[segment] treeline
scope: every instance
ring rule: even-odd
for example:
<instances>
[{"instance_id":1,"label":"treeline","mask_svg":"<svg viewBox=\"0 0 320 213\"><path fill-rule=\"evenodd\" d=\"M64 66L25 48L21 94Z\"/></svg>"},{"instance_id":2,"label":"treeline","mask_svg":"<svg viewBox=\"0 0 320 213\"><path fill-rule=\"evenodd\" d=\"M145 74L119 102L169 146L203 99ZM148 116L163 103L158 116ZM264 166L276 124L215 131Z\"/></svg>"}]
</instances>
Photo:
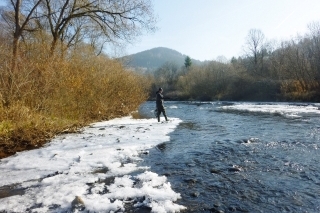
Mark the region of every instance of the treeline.
<instances>
[{"instance_id":1,"label":"treeline","mask_svg":"<svg viewBox=\"0 0 320 213\"><path fill-rule=\"evenodd\" d=\"M152 8L148 0L143 1L127 0L119 2L102 0L98 1L61 1L45 0L29 1L16 0L9 2L6 7L1 8L0 35L0 158L11 155L18 151L40 147L49 139L58 134L64 132L76 131L78 128L91 122L109 119L126 115L136 110L139 105L147 99L150 86L150 81L144 76L125 70L121 64L103 54L102 50L106 42L113 43L127 42L144 30L152 30L153 24Z\"/></svg>"},{"instance_id":2,"label":"treeline","mask_svg":"<svg viewBox=\"0 0 320 213\"><path fill-rule=\"evenodd\" d=\"M308 26L310 32L303 36L298 36L292 40L279 42L266 40L263 33L259 30L253 29L249 31L244 48L246 53L244 56L236 58L234 57L229 61L220 56L220 60L208 62L202 66L192 65L188 66L186 62L184 67L179 67L172 63L167 63L155 71L153 76L155 80L154 89L159 86L166 88L166 95L173 99L182 100L204 100L208 101L217 100L242 101L305 101L320 102L320 23L314 22Z\"/></svg>"}]
</instances>

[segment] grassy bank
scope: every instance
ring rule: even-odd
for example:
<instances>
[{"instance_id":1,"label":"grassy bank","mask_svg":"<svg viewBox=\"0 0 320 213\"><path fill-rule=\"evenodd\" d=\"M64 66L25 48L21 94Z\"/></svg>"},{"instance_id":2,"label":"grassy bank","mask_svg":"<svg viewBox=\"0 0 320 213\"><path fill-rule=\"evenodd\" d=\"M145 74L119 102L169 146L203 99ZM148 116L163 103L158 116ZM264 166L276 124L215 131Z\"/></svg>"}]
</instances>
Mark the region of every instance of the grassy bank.
<instances>
[{"instance_id":1,"label":"grassy bank","mask_svg":"<svg viewBox=\"0 0 320 213\"><path fill-rule=\"evenodd\" d=\"M110 119L126 115L137 109L140 104L146 100L150 85L150 81L144 77L124 69L121 64L104 56L97 56L87 48L68 53L68 57L58 57L47 55L46 48L30 47L21 51L17 68L13 73L10 67L10 56L4 47L0 51L0 77L1 81L0 88L0 159L21 151L40 147L57 134L76 131L81 127L92 122Z\"/></svg>"}]
</instances>

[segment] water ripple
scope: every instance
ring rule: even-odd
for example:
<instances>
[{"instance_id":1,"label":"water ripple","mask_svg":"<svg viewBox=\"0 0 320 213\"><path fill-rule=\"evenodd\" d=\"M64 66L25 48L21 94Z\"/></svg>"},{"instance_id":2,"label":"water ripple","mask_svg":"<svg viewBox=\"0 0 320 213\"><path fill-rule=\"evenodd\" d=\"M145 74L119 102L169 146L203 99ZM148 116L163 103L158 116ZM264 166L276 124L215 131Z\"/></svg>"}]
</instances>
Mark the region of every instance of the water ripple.
<instances>
[{"instance_id":1,"label":"water ripple","mask_svg":"<svg viewBox=\"0 0 320 213\"><path fill-rule=\"evenodd\" d=\"M158 145L155 149L150 150L150 154L145 157L143 164L150 166L153 171L167 176L174 190L180 193L182 197L178 202L188 208L186 212L320 212L320 160L318 150L320 143L320 119L315 114L320 113L318 109L309 104L245 103L221 102L167 102L167 115L181 118L183 121L176 130L170 134L170 142ZM145 114L152 109L154 103L148 102L139 109ZM238 108L247 109L242 111ZM295 114L299 116L289 116Z\"/></svg>"}]
</instances>

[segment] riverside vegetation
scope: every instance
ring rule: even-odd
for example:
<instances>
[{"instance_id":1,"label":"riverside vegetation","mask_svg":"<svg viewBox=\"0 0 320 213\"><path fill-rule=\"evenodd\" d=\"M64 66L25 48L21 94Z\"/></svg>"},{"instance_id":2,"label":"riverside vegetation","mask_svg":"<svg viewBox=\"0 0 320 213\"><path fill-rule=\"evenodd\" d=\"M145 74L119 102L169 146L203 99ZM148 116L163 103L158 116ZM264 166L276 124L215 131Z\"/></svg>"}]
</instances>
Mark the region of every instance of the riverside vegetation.
<instances>
[{"instance_id":1,"label":"riverside vegetation","mask_svg":"<svg viewBox=\"0 0 320 213\"><path fill-rule=\"evenodd\" d=\"M60 133L74 131L80 127L94 121L105 120L126 115L135 110L143 102L147 99L147 90L150 84L147 78L132 72L126 71L119 63L104 56L97 56L86 47L70 52L68 58L52 57L46 56L46 48L37 43L29 44L22 52L18 65L18 72L11 73L12 87L8 92L3 81L9 78L10 68L10 55L4 41L0 49L0 74L2 82L0 90L6 92L8 96L1 96L0 109L0 157L5 157L13 154L18 151L40 147L49 139Z\"/></svg>"},{"instance_id":2,"label":"riverside vegetation","mask_svg":"<svg viewBox=\"0 0 320 213\"><path fill-rule=\"evenodd\" d=\"M155 85L162 85L166 90L166 97L170 97L177 100L196 100L211 101L216 100L239 101L299 101L320 102L320 22L313 22L308 25L309 31L303 36L297 36L291 40L278 42L274 40L267 40L262 32L257 29L251 29L248 34L243 47L244 52L243 56L229 60L222 56L212 61L206 61L201 64L194 64L188 63L188 56L185 60L185 66L180 67L174 62L169 62L164 64L159 68L154 71Z\"/></svg>"},{"instance_id":3,"label":"riverside vegetation","mask_svg":"<svg viewBox=\"0 0 320 213\"><path fill-rule=\"evenodd\" d=\"M13 0L7 2L6 6L0 8L0 158L12 155L19 151L41 147L50 139L57 134L75 131L81 127L92 122L128 115L147 99L150 82L148 78L126 70L120 63L107 57L102 52L105 43L118 45L130 41L144 32L153 31L155 22L151 0L96 1L92 0L86 1L59 1L41 0L31 1Z\"/></svg>"}]
</instances>

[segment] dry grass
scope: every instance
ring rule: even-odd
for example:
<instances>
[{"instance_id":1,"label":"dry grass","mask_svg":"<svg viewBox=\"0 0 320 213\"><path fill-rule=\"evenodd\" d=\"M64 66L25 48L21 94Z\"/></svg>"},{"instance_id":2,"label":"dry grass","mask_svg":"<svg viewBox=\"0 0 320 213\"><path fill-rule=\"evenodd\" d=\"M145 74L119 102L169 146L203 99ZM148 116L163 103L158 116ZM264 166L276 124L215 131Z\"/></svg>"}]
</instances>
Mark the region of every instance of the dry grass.
<instances>
[{"instance_id":1,"label":"dry grass","mask_svg":"<svg viewBox=\"0 0 320 213\"><path fill-rule=\"evenodd\" d=\"M69 53L67 57L48 56L46 47L35 44L29 44L28 48L22 49L18 64L18 68L14 73L9 69L10 59L9 49L0 47L0 101L0 158L7 157L19 151L41 147L45 143L54 136L64 132L75 131L80 127L95 121L105 120L126 115L137 109L140 104L146 100L150 83L145 77L125 70L120 63L103 56L96 56L86 46Z\"/></svg>"},{"instance_id":2,"label":"dry grass","mask_svg":"<svg viewBox=\"0 0 320 213\"><path fill-rule=\"evenodd\" d=\"M16 103L8 107L0 109L0 158L6 157L16 153L16 152L40 147L45 144L48 140L57 134L62 133L65 131L74 131L84 123L74 120L60 119L56 118L48 117L42 114L24 106L18 103Z\"/></svg>"}]
</instances>

